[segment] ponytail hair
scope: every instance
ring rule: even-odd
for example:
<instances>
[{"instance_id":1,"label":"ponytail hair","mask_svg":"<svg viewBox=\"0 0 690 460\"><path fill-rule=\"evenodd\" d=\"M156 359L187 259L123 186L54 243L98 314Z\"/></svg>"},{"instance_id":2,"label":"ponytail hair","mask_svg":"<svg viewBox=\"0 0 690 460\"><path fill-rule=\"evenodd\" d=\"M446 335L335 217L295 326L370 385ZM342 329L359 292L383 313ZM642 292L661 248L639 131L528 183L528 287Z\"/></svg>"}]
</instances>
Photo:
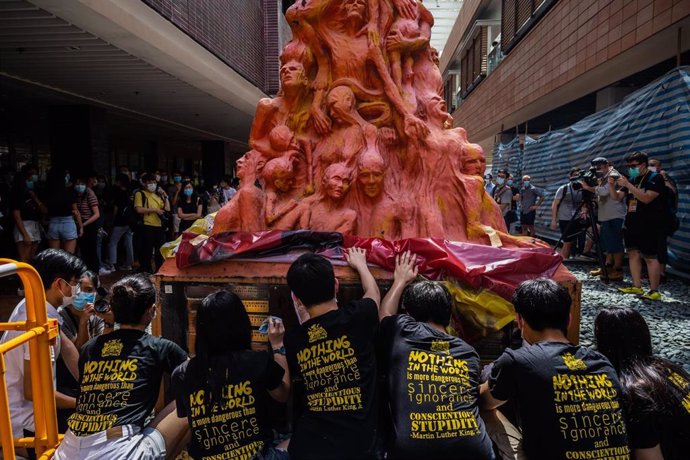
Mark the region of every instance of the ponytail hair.
<instances>
[{"instance_id":1,"label":"ponytail hair","mask_svg":"<svg viewBox=\"0 0 690 460\"><path fill-rule=\"evenodd\" d=\"M156 293L153 285L147 275L143 274L137 274L128 276L120 280L112 286L110 303L114 316L114 321L121 324L134 325L141 324L145 312L155 303Z\"/></svg>"}]
</instances>

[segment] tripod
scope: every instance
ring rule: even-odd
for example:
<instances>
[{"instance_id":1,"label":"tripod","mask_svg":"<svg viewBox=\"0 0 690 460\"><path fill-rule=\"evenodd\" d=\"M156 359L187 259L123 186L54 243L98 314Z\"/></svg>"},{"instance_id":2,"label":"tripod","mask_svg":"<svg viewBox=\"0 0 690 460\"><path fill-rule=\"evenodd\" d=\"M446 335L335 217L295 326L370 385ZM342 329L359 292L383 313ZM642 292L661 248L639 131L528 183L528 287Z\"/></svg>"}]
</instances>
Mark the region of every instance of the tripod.
<instances>
[{"instance_id":1,"label":"tripod","mask_svg":"<svg viewBox=\"0 0 690 460\"><path fill-rule=\"evenodd\" d=\"M594 197L583 193L583 199L577 207L560 238L554 247L554 251L562 243L564 236L572 236L570 230L576 225L580 225L577 221L582 212L583 208L585 208L586 219L589 226L592 230L591 236L595 246L598 261L602 276L602 280L606 283L610 281L607 267L605 262L605 258L601 247L599 231L597 225L597 219L594 207ZM586 226L576 233L577 236L582 232L586 232L587 228Z\"/></svg>"}]
</instances>

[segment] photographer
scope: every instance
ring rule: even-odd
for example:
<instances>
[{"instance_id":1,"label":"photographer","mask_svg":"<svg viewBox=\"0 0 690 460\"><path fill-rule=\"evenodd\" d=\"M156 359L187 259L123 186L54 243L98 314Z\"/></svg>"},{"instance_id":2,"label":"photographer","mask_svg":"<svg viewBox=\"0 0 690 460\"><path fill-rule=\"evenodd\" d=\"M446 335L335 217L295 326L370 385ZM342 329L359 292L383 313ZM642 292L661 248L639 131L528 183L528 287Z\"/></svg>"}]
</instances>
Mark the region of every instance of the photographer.
<instances>
[{"instance_id":1,"label":"photographer","mask_svg":"<svg viewBox=\"0 0 690 460\"><path fill-rule=\"evenodd\" d=\"M581 174L580 168L572 168L569 173L569 183L562 185L556 192L551 208L551 230L556 230L560 228L563 244L560 254L565 261L569 258L571 249L573 244L577 239L579 235L586 227L587 223L583 223L581 217L575 215L582 202L582 188L579 183Z\"/></svg>"},{"instance_id":2,"label":"photographer","mask_svg":"<svg viewBox=\"0 0 690 460\"><path fill-rule=\"evenodd\" d=\"M623 241L623 225L626 213L626 208L623 194L618 193L619 188L615 181L622 176L606 158L598 157L591 161L592 168L596 168L596 175L599 179L599 185L595 187L583 183L583 189L596 194L598 201L598 220L600 224L600 243L602 251L606 254L606 263L608 279L614 281L623 281L623 273L624 248ZM591 276L603 276L602 269L599 268L590 272Z\"/></svg>"},{"instance_id":3,"label":"photographer","mask_svg":"<svg viewBox=\"0 0 690 460\"><path fill-rule=\"evenodd\" d=\"M648 156L642 152L635 152L626 157L629 179L623 176L617 179L617 184L624 189L618 192L620 196L627 192L627 210L624 235L625 245L628 252L630 269L633 282L632 286L618 289L623 293L640 295L649 300L661 300L661 295L658 291L660 276L659 254L661 249L665 247L665 227L657 223L663 222L665 210L665 205L663 198L665 187L662 176L648 169ZM650 290L645 294L641 286L641 278L642 264L641 257L645 260L649 277Z\"/></svg>"}]
</instances>

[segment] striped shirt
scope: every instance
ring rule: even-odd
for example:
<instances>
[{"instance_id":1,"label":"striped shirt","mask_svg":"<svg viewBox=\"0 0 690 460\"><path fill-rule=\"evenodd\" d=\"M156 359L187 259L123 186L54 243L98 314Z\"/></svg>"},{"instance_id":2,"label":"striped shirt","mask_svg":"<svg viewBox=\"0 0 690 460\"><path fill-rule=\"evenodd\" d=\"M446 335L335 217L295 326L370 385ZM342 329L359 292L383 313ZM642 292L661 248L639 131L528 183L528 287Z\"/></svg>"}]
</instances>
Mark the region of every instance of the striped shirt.
<instances>
[{"instance_id":1,"label":"striped shirt","mask_svg":"<svg viewBox=\"0 0 690 460\"><path fill-rule=\"evenodd\" d=\"M92 209L94 207L98 207L99 203L96 195L91 189L87 187L83 195L78 195L76 200L79 213L80 213L82 222L84 222L93 216L94 213Z\"/></svg>"}]
</instances>

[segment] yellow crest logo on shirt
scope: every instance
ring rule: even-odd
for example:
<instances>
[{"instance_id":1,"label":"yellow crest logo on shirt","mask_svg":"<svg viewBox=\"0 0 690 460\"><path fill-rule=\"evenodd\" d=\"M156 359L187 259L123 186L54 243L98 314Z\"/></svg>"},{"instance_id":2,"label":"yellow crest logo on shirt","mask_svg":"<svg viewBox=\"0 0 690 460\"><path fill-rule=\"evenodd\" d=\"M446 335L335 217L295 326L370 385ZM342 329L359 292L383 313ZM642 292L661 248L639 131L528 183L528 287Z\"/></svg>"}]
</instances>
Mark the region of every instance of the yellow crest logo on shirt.
<instances>
[{"instance_id":1,"label":"yellow crest logo on shirt","mask_svg":"<svg viewBox=\"0 0 690 460\"><path fill-rule=\"evenodd\" d=\"M308 330L308 337L310 343L327 338L327 332L322 326L318 324L313 324L315 325L310 326Z\"/></svg>"},{"instance_id":2,"label":"yellow crest logo on shirt","mask_svg":"<svg viewBox=\"0 0 690 460\"><path fill-rule=\"evenodd\" d=\"M565 353L562 357L565 365L572 371L581 370L588 370L586 365L580 358L576 358L570 353Z\"/></svg>"},{"instance_id":3,"label":"yellow crest logo on shirt","mask_svg":"<svg viewBox=\"0 0 690 460\"><path fill-rule=\"evenodd\" d=\"M449 342L444 340L433 340L431 344L431 351L449 354Z\"/></svg>"},{"instance_id":4,"label":"yellow crest logo on shirt","mask_svg":"<svg viewBox=\"0 0 690 460\"><path fill-rule=\"evenodd\" d=\"M119 339L114 339L105 343L102 349L102 357L120 356L123 348L123 345Z\"/></svg>"}]
</instances>

